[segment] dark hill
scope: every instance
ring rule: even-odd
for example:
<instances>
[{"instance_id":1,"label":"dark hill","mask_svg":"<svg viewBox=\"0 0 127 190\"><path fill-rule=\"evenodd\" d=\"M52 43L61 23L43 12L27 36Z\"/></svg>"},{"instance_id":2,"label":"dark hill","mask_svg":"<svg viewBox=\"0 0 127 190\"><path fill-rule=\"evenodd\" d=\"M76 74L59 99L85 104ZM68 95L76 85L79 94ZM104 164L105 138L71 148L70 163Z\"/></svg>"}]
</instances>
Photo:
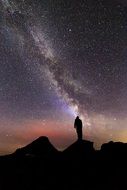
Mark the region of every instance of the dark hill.
<instances>
[{"instance_id":1,"label":"dark hill","mask_svg":"<svg viewBox=\"0 0 127 190\"><path fill-rule=\"evenodd\" d=\"M101 147L100 153L101 157L107 158L109 159L113 159L115 160L118 159L116 160L121 159L127 159L127 143L117 142L110 141L110 142L103 144Z\"/></svg>"},{"instance_id":2,"label":"dark hill","mask_svg":"<svg viewBox=\"0 0 127 190\"><path fill-rule=\"evenodd\" d=\"M89 157L93 155L95 151L93 147L93 142L88 141L84 140L80 140L79 142L78 140L75 142L66 149L63 151L64 155L69 156L67 157L72 157L73 159L78 158L85 158Z\"/></svg>"},{"instance_id":3,"label":"dark hill","mask_svg":"<svg viewBox=\"0 0 127 190\"><path fill-rule=\"evenodd\" d=\"M40 137L34 141L26 146L18 150L11 156L0 157L0 190L6 190L10 189L17 190L30 190L35 189L40 190L44 189L46 190L53 189L70 190L74 189L79 190L91 190L95 189L102 190L117 189L121 190L127 187L127 143L113 142L105 143L99 151L95 151L93 147L93 142L88 141L84 140L75 142L62 152L59 152L50 142L47 137Z\"/></svg>"},{"instance_id":4,"label":"dark hill","mask_svg":"<svg viewBox=\"0 0 127 190\"><path fill-rule=\"evenodd\" d=\"M40 137L31 143L24 147L16 150L17 151L13 154L15 155L20 156L29 156L27 155L36 156L49 156L53 155L52 156L58 153L58 150L52 145L47 137L43 136Z\"/></svg>"}]
</instances>

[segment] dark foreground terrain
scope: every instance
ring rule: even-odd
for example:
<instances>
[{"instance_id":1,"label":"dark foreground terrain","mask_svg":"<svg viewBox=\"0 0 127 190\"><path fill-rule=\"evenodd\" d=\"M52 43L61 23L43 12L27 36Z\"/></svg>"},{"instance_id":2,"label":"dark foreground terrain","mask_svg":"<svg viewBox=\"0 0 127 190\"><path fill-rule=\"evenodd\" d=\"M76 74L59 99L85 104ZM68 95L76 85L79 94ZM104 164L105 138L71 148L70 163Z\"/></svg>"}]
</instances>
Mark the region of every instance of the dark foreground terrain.
<instances>
[{"instance_id":1,"label":"dark foreground terrain","mask_svg":"<svg viewBox=\"0 0 127 190\"><path fill-rule=\"evenodd\" d=\"M127 144L121 143L116 143L110 142L101 146L101 151L95 151L93 147L93 143L85 140L77 141L65 150L62 153L55 149L49 141L47 137L41 137L36 140L27 146L17 150L16 152L11 155L5 156L0 157L0 190L29 190L33 189L38 190L55 190L59 189L62 190L72 190L70 189L84 190L91 189L89 190L99 189L104 190L113 189L115 190L120 189L127 189Z\"/></svg>"}]
</instances>

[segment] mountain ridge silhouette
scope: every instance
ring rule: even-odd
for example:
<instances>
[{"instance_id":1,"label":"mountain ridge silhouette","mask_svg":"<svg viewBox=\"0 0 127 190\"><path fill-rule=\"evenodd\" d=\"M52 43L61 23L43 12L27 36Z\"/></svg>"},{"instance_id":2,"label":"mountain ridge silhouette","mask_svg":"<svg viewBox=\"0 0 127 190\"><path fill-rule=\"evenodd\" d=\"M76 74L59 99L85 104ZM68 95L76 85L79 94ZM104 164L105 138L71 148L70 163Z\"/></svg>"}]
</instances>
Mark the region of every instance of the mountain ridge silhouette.
<instances>
[{"instance_id":1,"label":"mountain ridge silhouette","mask_svg":"<svg viewBox=\"0 0 127 190\"><path fill-rule=\"evenodd\" d=\"M56 156L56 157L60 155L69 157L73 159L77 158L78 157L83 157L84 159L88 157L100 157L104 159L106 159L110 157L112 158L116 156L117 156L117 159L120 158L121 154L124 158L127 158L127 143L119 142L115 142L111 141L103 144L102 145L100 150L95 150L93 144L94 146L94 143L90 141L86 140L77 140L70 145L62 151L56 150L58 149L54 147L47 136L41 136L39 137L27 145L23 147L19 148L13 153L11 155L20 157L23 156L35 156L46 157Z\"/></svg>"},{"instance_id":2,"label":"mountain ridge silhouette","mask_svg":"<svg viewBox=\"0 0 127 190\"><path fill-rule=\"evenodd\" d=\"M95 150L93 147L93 142L84 140L76 141L64 150L59 152L51 143L47 137L43 136L36 139L31 143L17 150L10 155L2 156L0 158L0 190L9 190L7 189L20 190L41 190L43 189L48 190L53 189L70 190L74 189L79 190L91 190L95 189L100 190L112 190L125 189L127 185L127 143L115 142L111 142L103 144L100 150Z\"/></svg>"},{"instance_id":3,"label":"mountain ridge silhouette","mask_svg":"<svg viewBox=\"0 0 127 190\"><path fill-rule=\"evenodd\" d=\"M23 156L27 155L28 157L28 155L39 156L49 155L50 157L51 153L53 156L53 154L57 154L59 152L50 142L48 138L49 137L44 136L40 136L40 137L36 139L27 145L23 147L16 150L13 154L21 156L21 155Z\"/></svg>"}]
</instances>

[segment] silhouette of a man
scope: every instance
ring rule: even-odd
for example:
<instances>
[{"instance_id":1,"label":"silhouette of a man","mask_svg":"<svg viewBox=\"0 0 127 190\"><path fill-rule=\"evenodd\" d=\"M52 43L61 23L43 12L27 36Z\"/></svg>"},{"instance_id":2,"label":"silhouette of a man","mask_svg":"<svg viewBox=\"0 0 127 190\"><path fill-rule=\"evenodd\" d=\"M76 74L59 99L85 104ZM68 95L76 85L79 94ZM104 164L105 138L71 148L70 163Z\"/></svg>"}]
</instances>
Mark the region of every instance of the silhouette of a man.
<instances>
[{"instance_id":1,"label":"silhouette of a man","mask_svg":"<svg viewBox=\"0 0 127 190\"><path fill-rule=\"evenodd\" d=\"M82 140L82 120L79 119L79 116L77 116L74 123L74 127L76 130L78 138L78 140Z\"/></svg>"}]
</instances>

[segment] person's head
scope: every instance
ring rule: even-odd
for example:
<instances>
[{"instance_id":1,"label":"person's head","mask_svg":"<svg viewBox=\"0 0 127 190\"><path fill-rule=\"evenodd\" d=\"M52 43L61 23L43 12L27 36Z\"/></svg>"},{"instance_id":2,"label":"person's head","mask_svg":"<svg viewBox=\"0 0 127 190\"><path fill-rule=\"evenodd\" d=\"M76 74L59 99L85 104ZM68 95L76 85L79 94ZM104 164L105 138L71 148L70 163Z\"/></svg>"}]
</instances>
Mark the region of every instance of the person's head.
<instances>
[{"instance_id":1,"label":"person's head","mask_svg":"<svg viewBox=\"0 0 127 190\"><path fill-rule=\"evenodd\" d=\"M76 119L79 119L79 116L77 116Z\"/></svg>"}]
</instances>

